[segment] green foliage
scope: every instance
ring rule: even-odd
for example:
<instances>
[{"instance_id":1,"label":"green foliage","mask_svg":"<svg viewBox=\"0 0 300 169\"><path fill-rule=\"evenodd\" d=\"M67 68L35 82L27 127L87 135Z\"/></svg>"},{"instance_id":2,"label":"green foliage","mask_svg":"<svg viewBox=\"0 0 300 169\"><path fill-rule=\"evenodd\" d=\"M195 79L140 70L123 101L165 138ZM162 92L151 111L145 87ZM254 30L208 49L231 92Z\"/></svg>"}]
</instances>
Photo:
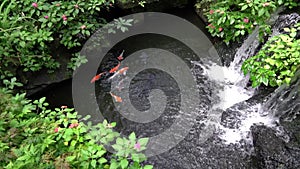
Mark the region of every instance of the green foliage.
<instances>
[{"instance_id":1,"label":"green foliage","mask_svg":"<svg viewBox=\"0 0 300 169\"><path fill-rule=\"evenodd\" d=\"M279 86L284 83L289 84L296 71L300 66L300 39L296 39L297 30L300 31L300 23L298 23L293 27L284 29L287 34L283 34L276 36L272 37L263 47L258 53L258 54L246 60L243 64L242 69L245 74L250 73L250 77L252 82L252 86L254 87L258 86L262 83L266 85L275 86Z\"/></svg>"},{"instance_id":2,"label":"green foliage","mask_svg":"<svg viewBox=\"0 0 300 169\"><path fill-rule=\"evenodd\" d=\"M3 71L9 71L15 75L15 69L21 67L25 71L38 71L44 68L48 69L51 72L60 66L60 65L52 55L53 51L62 46L64 46L68 49L72 49L75 47L81 47L82 45L95 31L106 23L104 19L98 16L100 11L109 9L114 0L65 0L67 1L40 0L36 2L29 0L20 1L14 0L5 0L0 3L0 17L1 21L0 26L0 69ZM81 57L76 56L71 62L69 67L73 69L86 61ZM123 24L122 29L126 29Z\"/></svg>"},{"instance_id":3,"label":"green foliage","mask_svg":"<svg viewBox=\"0 0 300 169\"><path fill-rule=\"evenodd\" d=\"M47 109L48 103L46 103L44 98L31 102L25 98L25 94L12 95L8 89L0 89L0 168L14 169L21 168L36 168L40 169L49 168L106 168L106 169L121 168L139 169L140 168L150 169L153 167L149 165L142 166L140 163L144 161L145 157L140 151L145 150L148 139L144 138L136 139L134 133L127 138L121 138L119 133L115 132L112 128L115 127L116 123L109 123L105 120L104 122L93 125L90 123L84 123L89 117L81 117L71 108L65 106L51 110ZM111 143L117 153L113 154L109 153L104 146ZM134 146L138 141L140 145L139 150Z\"/></svg>"},{"instance_id":4,"label":"green foliage","mask_svg":"<svg viewBox=\"0 0 300 169\"><path fill-rule=\"evenodd\" d=\"M205 14L208 19L209 24L207 27L212 36L216 36L224 39L227 44L231 41L237 41L243 36L251 33L256 25L260 25L260 35L261 37L267 33L270 33L270 25L265 23L268 18L270 18L271 13L275 11L278 7L282 5L292 7L297 6L297 3L291 0L277 0L273 1L261 0L217 0L210 5L210 10L205 13ZM201 4L195 6L201 7ZM211 1L207 0L205 1Z\"/></svg>"},{"instance_id":5,"label":"green foliage","mask_svg":"<svg viewBox=\"0 0 300 169\"><path fill-rule=\"evenodd\" d=\"M70 62L68 64L68 68L72 69L73 70L77 69L81 64L87 63L88 60L87 60L85 56L82 56L78 53L74 54L75 57L71 58Z\"/></svg>"},{"instance_id":6,"label":"green foliage","mask_svg":"<svg viewBox=\"0 0 300 169\"><path fill-rule=\"evenodd\" d=\"M24 86L22 85L24 84L17 82L17 81L16 77L14 77L9 80L5 79L4 78L3 83L6 87L7 88L12 90L13 89L17 86L18 87Z\"/></svg>"}]
</instances>

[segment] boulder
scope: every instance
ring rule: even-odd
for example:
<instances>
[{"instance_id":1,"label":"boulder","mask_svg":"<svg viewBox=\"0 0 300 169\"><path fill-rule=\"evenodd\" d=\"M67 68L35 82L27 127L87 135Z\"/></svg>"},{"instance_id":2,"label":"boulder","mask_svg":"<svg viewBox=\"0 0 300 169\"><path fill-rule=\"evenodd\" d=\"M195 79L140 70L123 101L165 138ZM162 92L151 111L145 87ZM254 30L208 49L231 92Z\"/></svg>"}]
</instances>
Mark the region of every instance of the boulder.
<instances>
[{"instance_id":1,"label":"boulder","mask_svg":"<svg viewBox=\"0 0 300 169\"><path fill-rule=\"evenodd\" d=\"M300 158L300 152L299 145L295 144L295 142L291 141L287 142L283 139L276 135L276 131L272 129L265 126L253 126L252 129L253 143L255 155L253 159L258 167L258 168L269 169L279 168L282 169L295 169L300 168L300 163L298 159Z\"/></svg>"}]
</instances>

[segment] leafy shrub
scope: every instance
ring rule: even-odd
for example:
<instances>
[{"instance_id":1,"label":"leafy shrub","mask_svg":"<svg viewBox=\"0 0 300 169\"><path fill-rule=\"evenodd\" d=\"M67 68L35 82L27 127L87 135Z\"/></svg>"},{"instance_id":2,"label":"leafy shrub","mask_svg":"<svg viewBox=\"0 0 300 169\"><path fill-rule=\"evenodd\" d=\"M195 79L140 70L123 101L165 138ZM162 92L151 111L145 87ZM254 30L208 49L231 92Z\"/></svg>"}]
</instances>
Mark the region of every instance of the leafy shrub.
<instances>
[{"instance_id":1,"label":"leafy shrub","mask_svg":"<svg viewBox=\"0 0 300 169\"><path fill-rule=\"evenodd\" d=\"M72 69L73 70L77 69L81 64L87 63L88 60L87 60L85 56L82 56L78 53L74 54L75 57L71 58L70 62L68 64L68 68Z\"/></svg>"},{"instance_id":2,"label":"leafy shrub","mask_svg":"<svg viewBox=\"0 0 300 169\"><path fill-rule=\"evenodd\" d=\"M108 9L115 0L65 0L67 1L40 0L36 2L29 0L20 1L14 0L5 0L0 3L0 17L1 21L0 26L0 68L2 71L7 70L14 74L15 69L21 66L25 72L28 71L38 71L43 68L47 68L50 72L60 66L53 56L51 50L55 49L62 45L69 49L73 49L76 47L81 47L84 41L97 29L104 25L107 22L99 16L99 12L104 9ZM68 67L74 69L80 63L84 63L84 59L77 57L77 55L73 53L75 58ZM120 29L123 29L129 25L121 25Z\"/></svg>"},{"instance_id":3,"label":"leafy shrub","mask_svg":"<svg viewBox=\"0 0 300 169\"><path fill-rule=\"evenodd\" d=\"M25 94L12 95L8 89L0 89L0 168L9 168L13 169L22 168L92 168L102 168L113 169L122 168L139 169L137 168L152 169L150 165L141 166L141 163L147 158L141 152L145 150L148 139L144 138L137 139L133 132L128 138L121 138L119 133L112 130L116 123L108 123L107 121L94 125L84 122L88 117L82 118L72 109L65 106L51 110L47 109L48 103L46 103L44 98L31 102L25 98ZM110 143L116 152L115 154L109 153L104 146Z\"/></svg>"},{"instance_id":4,"label":"leafy shrub","mask_svg":"<svg viewBox=\"0 0 300 169\"><path fill-rule=\"evenodd\" d=\"M224 39L227 44L231 41L238 41L241 36L251 33L256 25L260 25L260 33L261 37L266 33L270 33L270 26L264 22L269 18L271 13L273 12L281 5L292 7L297 6L297 3L292 0L278 0L274 1L260 0L216 0L215 2L211 3L210 8L205 14L208 19L209 24L207 27L212 36L216 36ZM213 0L206 0L207 2L211 2ZM204 4L199 4L198 7L203 5Z\"/></svg>"},{"instance_id":5,"label":"leafy shrub","mask_svg":"<svg viewBox=\"0 0 300 169\"><path fill-rule=\"evenodd\" d=\"M263 47L258 53L258 54L246 60L243 64L242 69L245 74L250 73L250 77L252 82L252 86L254 87L258 86L262 83L266 85L275 86L279 86L284 83L289 84L296 71L300 66L300 39L296 39L297 31L300 31L300 23L296 23L295 27L289 28L284 29L287 34L283 34L276 36L272 37Z\"/></svg>"}]
</instances>

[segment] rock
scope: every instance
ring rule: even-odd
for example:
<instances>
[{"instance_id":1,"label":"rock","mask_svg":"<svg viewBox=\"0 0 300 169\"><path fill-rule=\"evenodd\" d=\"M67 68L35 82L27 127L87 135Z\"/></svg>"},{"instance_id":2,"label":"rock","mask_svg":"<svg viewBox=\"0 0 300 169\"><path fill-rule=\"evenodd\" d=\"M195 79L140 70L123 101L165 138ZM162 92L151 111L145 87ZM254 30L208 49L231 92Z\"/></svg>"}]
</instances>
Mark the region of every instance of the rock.
<instances>
[{"instance_id":1,"label":"rock","mask_svg":"<svg viewBox=\"0 0 300 169\"><path fill-rule=\"evenodd\" d=\"M21 71L17 73L20 78L22 83L25 84L23 88L26 92L29 97L34 94L40 91L41 91L51 84L53 84L61 82L71 78L73 73L72 70L67 68L67 66L70 61L69 58L70 60L71 55L68 50L61 47L57 47L57 48L50 50L52 51L56 61L60 64L60 67L57 69L52 73L48 73L46 68L41 70L42 71L34 72L24 72L20 70Z\"/></svg>"},{"instance_id":2,"label":"rock","mask_svg":"<svg viewBox=\"0 0 300 169\"><path fill-rule=\"evenodd\" d=\"M268 100L265 105L266 111L272 113L275 117L279 118L279 126L276 130L263 126L256 126L252 127L253 142L256 158L255 160L257 165L261 168L271 169L276 168L293 169L300 168L300 160L299 162L300 154L300 115L299 117L300 109L300 98L299 94L300 88L300 71L298 71L294 78L289 86L282 86L276 90Z\"/></svg>"},{"instance_id":3,"label":"rock","mask_svg":"<svg viewBox=\"0 0 300 169\"><path fill-rule=\"evenodd\" d=\"M254 151L255 151L255 156L254 160L258 168L271 169L277 168L284 169L295 169L300 167L300 163L298 159L300 158L300 151L299 146L295 146L295 144L293 143L287 143L276 135L276 131L272 129L265 126L253 126L251 129L252 131Z\"/></svg>"},{"instance_id":4,"label":"rock","mask_svg":"<svg viewBox=\"0 0 300 169\"><path fill-rule=\"evenodd\" d=\"M292 121L280 120L280 123L283 127L287 133L288 133L290 142L293 142L293 144L297 145L298 149L300 149L300 117L298 114L295 119Z\"/></svg>"}]
</instances>

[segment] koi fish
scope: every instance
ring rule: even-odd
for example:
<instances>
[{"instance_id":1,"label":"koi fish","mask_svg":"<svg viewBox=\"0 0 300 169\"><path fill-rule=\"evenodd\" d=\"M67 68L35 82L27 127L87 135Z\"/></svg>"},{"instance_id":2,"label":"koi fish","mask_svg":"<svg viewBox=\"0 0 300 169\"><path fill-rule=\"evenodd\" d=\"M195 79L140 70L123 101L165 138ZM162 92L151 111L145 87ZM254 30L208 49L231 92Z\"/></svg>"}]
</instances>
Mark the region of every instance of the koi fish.
<instances>
[{"instance_id":1,"label":"koi fish","mask_svg":"<svg viewBox=\"0 0 300 169\"><path fill-rule=\"evenodd\" d=\"M120 66L120 62L119 61L118 65L113 68L109 71L109 73L113 73L117 71L118 70Z\"/></svg>"},{"instance_id":2,"label":"koi fish","mask_svg":"<svg viewBox=\"0 0 300 169\"><path fill-rule=\"evenodd\" d=\"M109 80L113 79L115 76L116 78L116 76L121 74L126 75L126 71L130 68L129 67L125 67L119 70L112 76L107 80Z\"/></svg>"},{"instance_id":3,"label":"koi fish","mask_svg":"<svg viewBox=\"0 0 300 169\"><path fill-rule=\"evenodd\" d=\"M110 95L114 98L116 102L122 102L122 98L113 94L110 92Z\"/></svg>"},{"instance_id":4,"label":"koi fish","mask_svg":"<svg viewBox=\"0 0 300 169\"><path fill-rule=\"evenodd\" d=\"M92 83L100 79L102 75L106 73L107 72L103 72L97 75L92 78L91 83Z\"/></svg>"},{"instance_id":5,"label":"koi fish","mask_svg":"<svg viewBox=\"0 0 300 169\"><path fill-rule=\"evenodd\" d=\"M126 75L126 73L129 68L130 67L125 67L121 69L117 72L117 74L121 74Z\"/></svg>"},{"instance_id":6,"label":"koi fish","mask_svg":"<svg viewBox=\"0 0 300 169\"><path fill-rule=\"evenodd\" d=\"M125 50L123 50L121 54L117 57L118 61L119 59L120 61L124 59L123 56Z\"/></svg>"}]
</instances>

